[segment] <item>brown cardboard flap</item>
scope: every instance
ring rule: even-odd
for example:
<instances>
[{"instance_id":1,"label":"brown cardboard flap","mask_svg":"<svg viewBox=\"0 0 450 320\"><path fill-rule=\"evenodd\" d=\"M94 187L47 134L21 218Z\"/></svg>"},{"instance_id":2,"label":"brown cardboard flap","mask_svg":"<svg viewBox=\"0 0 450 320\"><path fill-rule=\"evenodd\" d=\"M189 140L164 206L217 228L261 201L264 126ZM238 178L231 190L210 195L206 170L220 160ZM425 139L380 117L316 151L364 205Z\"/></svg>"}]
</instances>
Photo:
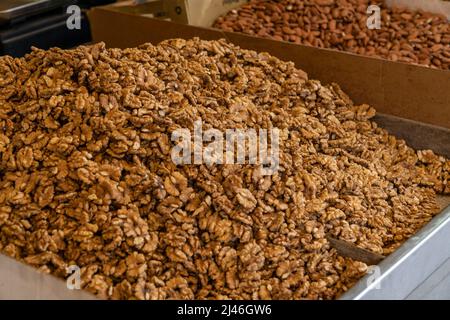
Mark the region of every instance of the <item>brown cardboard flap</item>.
<instances>
[{"instance_id":1,"label":"brown cardboard flap","mask_svg":"<svg viewBox=\"0 0 450 320\"><path fill-rule=\"evenodd\" d=\"M114 12L105 7L96 7L89 12L89 16L94 42L103 41L110 47L117 47L122 48L135 46L148 42L155 44L170 38L186 38L199 37L206 40L225 38L243 48L268 52L283 60L295 62L296 66L307 72L312 79L318 79L324 83L337 82L347 94L358 104L367 103L374 107L380 112L448 128L450 128L450 71L430 69L430 68L357 55L328 49L322 49L290 43L258 38L243 34L224 32L216 29L197 27L124 13Z\"/></svg>"},{"instance_id":2,"label":"brown cardboard flap","mask_svg":"<svg viewBox=\"0 0 450 320\"><path fill-rule=\"evenodd\" d=\"M327 236L327 239L332 247L337 251L339 255L353 259L367 264L368 265L376 265L382 261L385 257L385 256L370 251L362 248L357 247L356 245L350 242L334 238L330 236Z\"/></svg>"},{"instance_id":3,"label":"brown cardboard flap","mask_svg":"<svg viewBox=\"0 0 450 320\"><path fill-rule=\"evenodd\" d=\"M48 300L94 300L99 298L87 291L83 290L69 290L65 281L52 275L41 272L32 267L0 253L0 300L7 299L16 300L20 299L39 300L45 299Z\"/></svg>"},{"instance_id":4,"label":"brown cardboard flap","mask_svg":"<svg viewBox=\"0 0 450 320\"><path fill-rule=\"evenodd\" d=\"M390 115L382 114L378 113L373 119L379 126L387 130L391 134L406 141L408 145L417 150L430 149L436 153L450 159L450 129L448 129L401 118Z\"/></svg>"},{"instance_id":5,"label":"brown cardboard flap","mask_svg":"<svg viewBox=\"0 0 450 320\"><path fill-rule=\"evenodd\" d=\"M437 195L437 202L441 210L443 210L447 207L450 206L450 195Z\"/></svg>"}]
</instances>

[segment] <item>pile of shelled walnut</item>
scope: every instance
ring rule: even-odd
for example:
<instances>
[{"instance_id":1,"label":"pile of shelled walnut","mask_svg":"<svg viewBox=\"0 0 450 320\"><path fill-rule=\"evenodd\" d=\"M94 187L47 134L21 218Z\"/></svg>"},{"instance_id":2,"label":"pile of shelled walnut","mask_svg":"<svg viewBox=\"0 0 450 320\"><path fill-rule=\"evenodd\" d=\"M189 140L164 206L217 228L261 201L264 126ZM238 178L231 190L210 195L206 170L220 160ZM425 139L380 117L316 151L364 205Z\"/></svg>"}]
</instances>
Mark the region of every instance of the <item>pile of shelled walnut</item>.
<instances>
[{"instance_id":1,"label":"pile of shelled walnut","mask_svg":"<svg viewBox=\"0 0 450 320\"><path fill-rule=\"evenodd\" d=\"M104 298L123 299L164 299L175 298L198 299L333 299L346 291L367 271L367 265L338 255L326 239L327 234L377 253L389 254L437 213L436 193L450 193L450 162L430 151L415 151L369 120L376 111L367 105L355 106L337 85L324 86L290 64L269 55L241 49L224 41L181 40L176 38L154 46L150 44L128 49L106 49L102 43L70 50L52 49L48 51L35 49L23 58L0 57L0 252L64 279L68 265L78 265L82 272L82 287ZM205 127L223 131L229 128L279 128L279 170L272 175L261 175L261 166L249 164L203 165L175 165L171 157L173 130L184 128L191 130L196 119L201 119Z\"/></svg>"}]
</instances>

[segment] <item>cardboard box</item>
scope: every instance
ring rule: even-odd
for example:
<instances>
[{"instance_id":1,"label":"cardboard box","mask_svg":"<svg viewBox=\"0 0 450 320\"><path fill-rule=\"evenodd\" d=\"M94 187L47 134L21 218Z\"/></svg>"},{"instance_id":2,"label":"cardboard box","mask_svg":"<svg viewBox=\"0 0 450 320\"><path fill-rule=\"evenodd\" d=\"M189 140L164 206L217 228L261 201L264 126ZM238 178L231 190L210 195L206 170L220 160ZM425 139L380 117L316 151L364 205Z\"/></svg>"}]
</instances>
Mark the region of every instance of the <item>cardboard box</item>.
<instances>
[{"instance_id":1,"label":"cardboard box","mask_svg":"<svg viewBox=\"0 0 450 320\"><path fill-rule=\"evenodd\" d=\"M376 108L379 112L443 127L450 128L450 71L430 69L430 68L357 55L350 53L271 40L209 28L186 25L179 23L146 17L135 13L125 12L119 7L107 6L93 8L88 14L94 42L104 41L107 46L123 48L136 46L148 42L155 44L170 38L187 38L198 37L208 40L224 38L244 48L259 51L266 51L283 60L292 61L309 75L310 79L317 79L325 83L337 82L356 104L366 103Z\"/></svg>"},{"instance_id":2,"label":"cardboard box","mask_svg":"<svg viewBox=\"0 0 450 320\"><path fill-rule=\"evenodd\" d=\"M336 82L358 104L367 103L376 108L378 113L374 120L391 133L403 139L411 146L417 149L431 149L437 153L450 157L450 71L440 70L351 54L344 52L258 38L247 35L150 18L111 10L107 7L93 9L89 14L94 42L103 41L110 47L132 47L147 42L155 44L166 39L199 37L208 40L224 38L244 48L259 51L266 51L283 60L293 61L297 67L307 72L310 78L320 80L324 83ZM447 240L450 229L450 197L438 197L443 211L392 254L377 264L381 276L374 282L370 273L358 281L356 285L344 294L340 299L406 299L413 296L419 296L426 299L433 296L425 289L435 285L432 280L438 275L450 274L445 262L450 260L450 244ZM450 283L443 283L439 292L450 292ZM352 257L356 256L355 249Z\"/></svg>"}]
</instances>

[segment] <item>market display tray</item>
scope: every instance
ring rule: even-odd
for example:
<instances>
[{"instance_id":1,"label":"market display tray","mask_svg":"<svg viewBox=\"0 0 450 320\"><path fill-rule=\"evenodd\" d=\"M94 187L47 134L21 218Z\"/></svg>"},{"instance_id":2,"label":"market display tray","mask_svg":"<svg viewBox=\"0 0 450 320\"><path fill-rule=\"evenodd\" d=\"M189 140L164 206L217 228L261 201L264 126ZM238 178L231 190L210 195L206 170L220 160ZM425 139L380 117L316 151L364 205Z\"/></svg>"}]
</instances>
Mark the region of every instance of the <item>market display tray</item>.
<instances>
[{"instance_id":1,"label":"market display tray","mask_svg":"<svg viewBox=\"0 0 450 320\"><path fill-rule=\"evenodd\" d=\"M356 285L339 298L346 300L377 299L406 299L411 296L417 295L417 288L427 287L426 282L442 266L450 265L445 263L450 259L450 243L447 238L450 233L450 197L439 196L438 201L442 209L430 222L394 252L383 260L375 267L371 267L372 271L358 281ZM69 290L66 281L47 274L40 273L35 269L22 263L0 254L0 299L97 299L92 294L82 290ZM392 134L402 138L412 147L423 149L432 149L438 154L450 157L450 130L432 125L384 114L379 114L374 119L377 124L386 129ZM441 289L450 293L450 276L444 283L440 283Z\"/></svg>"}]
</instances>

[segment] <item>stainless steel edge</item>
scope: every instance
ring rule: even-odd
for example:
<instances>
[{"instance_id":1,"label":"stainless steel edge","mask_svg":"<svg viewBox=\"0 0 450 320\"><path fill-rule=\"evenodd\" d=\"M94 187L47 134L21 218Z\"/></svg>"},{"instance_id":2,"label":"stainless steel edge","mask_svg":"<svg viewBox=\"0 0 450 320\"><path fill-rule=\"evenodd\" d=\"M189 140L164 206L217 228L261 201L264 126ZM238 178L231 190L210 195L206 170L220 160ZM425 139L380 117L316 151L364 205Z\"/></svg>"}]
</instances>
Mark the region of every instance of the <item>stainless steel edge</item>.
<instances>
[{"instance_id":1,"label":"stainless steel edge","mask_svg":"<svg viewBox=\"0 0 450 320\"><path fill-rule=\"evenodd\" d=\"M406 299L415 288L419 286L437 269L450 257L450 243L449 239L450 231L450 206L448 206L394 252L374 268L354 286L339 298L343 300Z\"/></svg>"},{"instance_id":2,"label":"stainless steel edge","mask_svg":"<svg viewBox=\"0 0 450 320\"><path fill-rule=\"evenodd\" d=\"M428 299L439 300L450 300L450 256L445 262L406 298L408 300Z\"/></svg>"},{"instance_id":3,"label":"stainless steel edge","mask_svg":"<svg viewBox=\"0 0 450 320\"><path fill-rule=\"evenodd\" d=\"M4 255L0 254L0 299L7 299L16 300L20 299L35 300L39 300L43 299L50 300L92 300L97 298L88 292L83 290L69 290L66 285L65 281L55 277L38 271L34 268L17 261Z\"/></svg>"}]
</instances>

